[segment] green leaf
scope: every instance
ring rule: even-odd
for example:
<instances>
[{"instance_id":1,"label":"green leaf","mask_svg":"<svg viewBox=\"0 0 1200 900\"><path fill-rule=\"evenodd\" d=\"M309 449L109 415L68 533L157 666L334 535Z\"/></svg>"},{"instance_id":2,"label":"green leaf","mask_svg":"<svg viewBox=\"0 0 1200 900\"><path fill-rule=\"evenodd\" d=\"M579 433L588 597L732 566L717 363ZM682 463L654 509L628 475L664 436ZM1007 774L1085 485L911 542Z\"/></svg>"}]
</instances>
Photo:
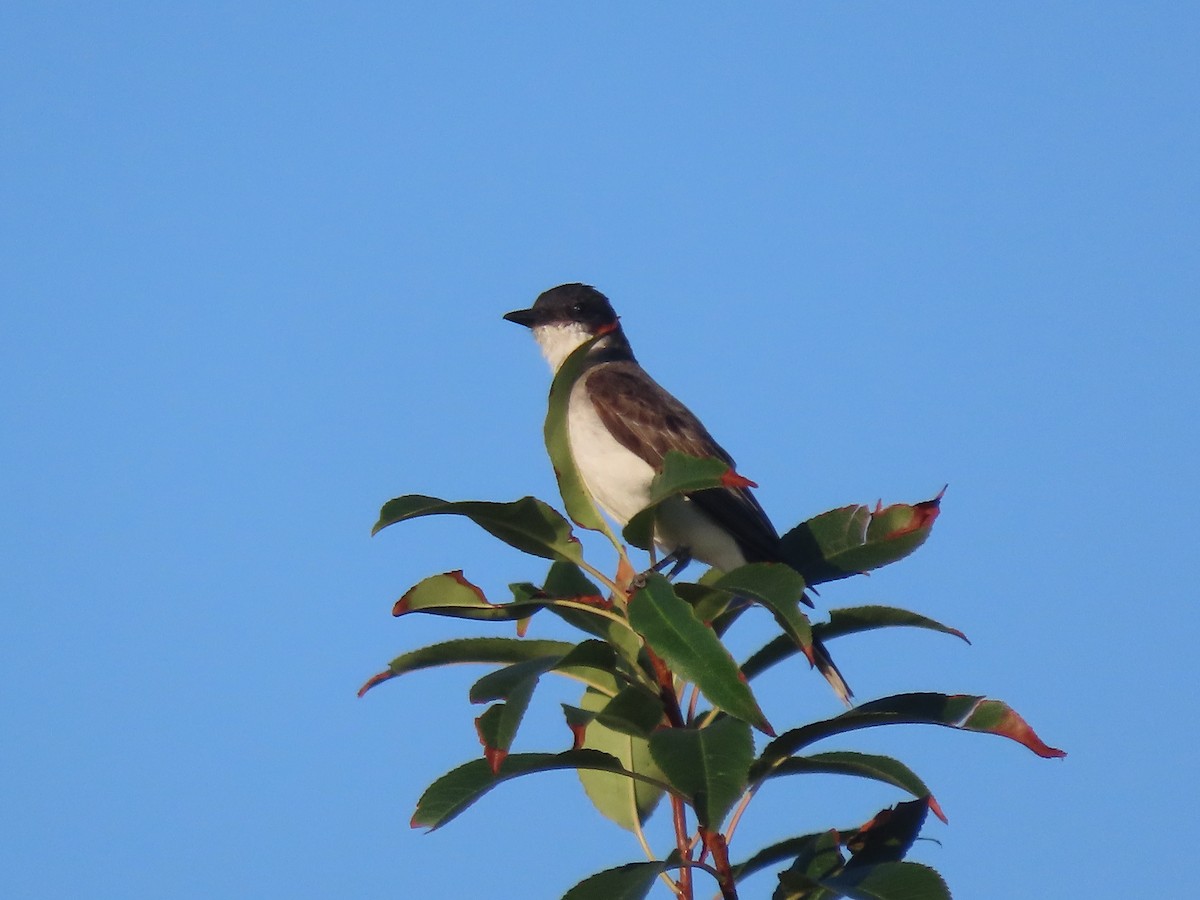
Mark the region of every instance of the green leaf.
<instances>
[{"instance_id":1,"label":"green leaf","mask_svg":"<svg viewBox=\"0 0 1200 900\"><path fill-rule=\"evenodd\" d=\"M575 562L582 559L581 547L562 515L542 501L529 496L510 503L480 501L451 502L424 495L406 495L389 501L382 507L379 520L373 529L372 535L397 522L430 515L461 515L470 519L489 533L522 552L548 559L558 559Z\"/></svg>"},{"instance_id":2,"label":"green leaf","mask_svg":"<svg viewBox=\"0 0 1200 900\"><path fill-rule=\"evenodd\" d=\"M778 563L752 563L738 568L724 575L714 583L714 587L761 604L769 610L785 633L798 648L805 650L807 656L812 644L812 628L807 617L800 609L801 601L804 595L805 583L801 575L789 566Z\"/></svg>"},{"instance_id":3,"label":"green leaf","mask_svg":"<svg viewBox=\"0 0 1200 900\"><path fill-rule=\"evenodd\" d=\"M951 894L944 880L936 871L925 865L909 862L886 862L880 864L856 868L849 865L837 875L821 880L823 885L852 900L951 900Z\"/></svg>"},{"instance_id":4,"label":"green leaf","mask_svg":"<svg viewBox=\"0 0 1200 900\"><path fill-rule=\"evenodd\" d=\"M452 572L431 576L421 581L402 596L393 607L393 616L419 612L464 619L495 621L519 620L528 617L543 607L545 603L536 599L506 604L494 604L488 601L480 588L466 580L461 569Z\"/></svg>"},{"instance_id":5,"label":"green leaf","mask_svg":"<svg viewBox=\"0 0 1200 900\"><path fill-rule=\"evenodd\" d=\"M379 683L409 672L450 664L471 663L513 663L535 658L568 653L574 645L562 641L502 638L465 638L435 644L411 651L393 659L388 669L370 678L359 691L359 697Z\"/></svg>"},{"instance_id":6,"label":"green leaf","mask_svg":"<svg viewBox=\"0 0 1200 900\"><path fill-rule=\"evenodd\" d=\"M600 770L580 769L578 774L587 795L600 813L624 829L632 831L649 817L660 801L664 792L653 784ZM603 752L616 758L626 771L637 773L659 783L665 783L667 779L653 759L646 739L614 730L595 718L609 703L610 699L590 690L583 695L580 706L594 718L587 723L582 744L584 748Z\"/></svg>"},{"instance_id":7,"label":"green leaf","mask_svg":"<svg viewBox=\"0 0 1200 900\"><path fill-rule=\"evenodd\" d=\"M929 724L965 730L997 734L1017 741L1044 758L1063 757L1066 753L1044 744L1018 714L1004 703L978 696L931 693L911 693L896 695L865 703L836 717L816 722L788 731L766 746L751 770L752 781L764 777L774 767L803 747L829 736L869 727L892 724Z\"/></svg>"},{"instance_id":8,"label":"green leaf","mask_svg":"<svg viewBox=\"0 0 1200 900\"><path fill-rule=\"evenodd\" d=\"M718 589L709 584L690 582L674 582L673 586L676 594L692 606L696 616L701 622L712 625L736 598L728 591ZM710 569L707 572L721 574L718 570Z\"/></svg>"},{"instance_id":9,"label":"green leaf","mask_svg":"<svg viewBox=\"0 0 1200 900\"><path fill-rule=\"evenodd\" d=\"M534 673L509 688L507 702L494 704L476 719L476 729L484 749L485 759L493 772L497 772L503 761L508 755L513 740L526 711L534 689L540 679Z\"/></svg>"},{"instance_id":10,"label":"green leaf","mask_svg":"<svg viewBox=\"0 0 1200 900\"><path fill-rule=\"evenodd\" d=\"M664 711L660 698L641 687L627 687L610 700L596 715L596 720L614 731L638 737L649 737L651 733L663 723Z\"/></svg>"},{"instance_id":11,"label":"green leaf","mask_svg":"<svg viewBox=\"0 0 1200 900\"><path fill-rule=\"evenodd\" d=\"M480 703L504 699L510 699L524 691L528 681L536 683L540 676L551 670L563 655L553 655L520 661L489 673L478 680L470 689L469 698L472 703Z\"/></svg>"},{"instance_id":12,"label":"green leaf","mask_svg":"<svg viewBox=\"0 0 1200 900\"><path fill-rule=\"evenodd\" d=\"M747 788L749 768L753 758L753 739L749 725L737 719L724 717L703 728L670 728L657 731L650 738L650 749L654 759L672 784L689 798L696 810L700 825L711 830L718 829L724 818Z\"/></svg>"},{"instance_id":13,"label":"green leaf","mask_svg":"<svg viewBox=\"0 0 1200 900\"><path fill-rule=\"evenodd\" d=\"M827 831L788 838L763 848L741 863L732 866L733 877L738 881L787 859L795 859L812 853L819 842L829 842L832 834L834 847L838 833Z\"/></svg>"},{"instance_id":14,"label":"green leaf","mask_svg":"<svg viewBox=\"0 0 1200 900\"><path fill-rule=\"evenodd\" d=\"M812 624L812 635L824 642L836 637L889 627L915 627L952 635L968 642L966 637L959 631L927 617L906 610L887 606L871 605L859 607L831 610L829 622ZM798 650L794 641L786 637L778 637L769 642L748 658L742 666L743 673L748 679L752 679L777 663L796 654Z\"/></svg>"},{"instance_id":15,"label":"green leaf","mask_svg":"<svg viewBox=\"0 0 1200 900\"><path fill-rule=\"evenodd\" d=\"M818 753L808 757L793 757L785 760L767 774L768 778L797 774L821 773L826 774L841 774L865 778L899 787L915 797L928 799L929 807L943 822L947 821L940 807L923 781L910 769L898 760L886 756L845 751Z\"/></svg>"},{"instance_id":16,"label":"green leaf","mask_svg":"<svg viewBox=\"0 0 1200 900\"><path fill-rule=\"evenodd\" d=\"M813 630L819 638L826 640L836 637L888 627L912 627L934 631L957 637L969 644L970 642L962 632L932 619L904 609L878 605L865 606L830 610L829 622L815 625Z\"/></svg>"},{"instance_id":17,"label":"green leaf","mask_svg":"<svg viewBox=\"0 0 1200 900\"><path fill-rule=\"evenodd\" d=\"M712 630L697 619L691 606L675 594L666 578L657 573L649 573L645 586L636 591L629 604L629 622L677 675L694 683L711 702L729 714L748 722L768 734L773 732L731 656Z\"/></svg>"},{"instance_id":18,"label":"green leaf","mask_svg":"<svg viewBox=\"0 0 1200 900\"><path fill-rule=\"evenodd\" d=\"M597 873L576 884L563 896L562 900L643 900L649 893L660 874L679 864L665 861L631 863Z\"/></svg>"},{"instance_id":19,"label":"green leaf","mask_svg":"<svg viewBox=\"0 0 1200 900\"><path fill-rule=\"evenodd\" d=\"M839 871L844 863L839 847L837 832L831 831L812 836L800 844L800 848L793 865L778 874L779 886L772 895L772 900L825 900L839 895L829 893L821 887L824 880Z\"/></svg>"},{"instance_id":20,"label":"green leaf","mask_svg":"<svg viewBox=\"0 0 1200 900\"><path fill-rule=\"evenodd\" d=\"M873 511L862 505L850 505L821 514L800 524L783 536L781 546L787 561L800 571L809 585L831 581L868 571L896 561L910 554L926 540L937 517L942 493L931 500L915 504L896 504L885 508L880 505Z\"/></svg>"},{"instance_id":21,"label":"green leaf","mask_svg":"<svg viewBox=\"0 0 1200 900\"><path fill-rule=\"evenodd\" d=\"M568 769L586 769L619 774L626 778L639 779L656 785L661 789L672 790L669 785L626 770L617 759L609 754L587 749L555 753L521 753L508 755L494 774L486 760L478 759L465 763L435 781L420 798L411 823L412 827L438 828L455 818L500 783L529 774Z\"/></svg>"},{"instance_id":22,"label":"green leaf","mask_svg":"<svg viewBox=\"0 0 1200 900\"><path fill-rule=\"evenodd\" d=\"M738 479L728 463L721 459L693 457L671 449L665 454L662 467L651 483L649 504L629 521L623 531L624 538L629 543L644 550L652 549L655 520L658 506L664 501L674 496L728 486L730 478Z\"/></svg>"},{"instance_id":23,"label":"green leaf","mask_svg":"<svg viewBox=\"0 0 1200 900\"><path fill-rule=\"evenodd\" d=\"M603 335L598 335L582 343L561 364L552 381L544 427L545 444L558 482L559 489L567 514L580 527L604 533L620 553L622 549L618 539L598 509L579 472L571 449L568 426L568 403L571 393L584 369L589 351Z\"/></svg>"},{"instance_id":24,"label":"green leaf","mask_svg":"<svg viewBox=\"0 0 1200 900\"><path fill-rule=\"evenodd\" d=\"M550 670L578 681L609 697L616 695L624 683L622 679L616 653L612 646L602 641L594 640L584 640L563 657Z\"/></svg>"}]
</instances>

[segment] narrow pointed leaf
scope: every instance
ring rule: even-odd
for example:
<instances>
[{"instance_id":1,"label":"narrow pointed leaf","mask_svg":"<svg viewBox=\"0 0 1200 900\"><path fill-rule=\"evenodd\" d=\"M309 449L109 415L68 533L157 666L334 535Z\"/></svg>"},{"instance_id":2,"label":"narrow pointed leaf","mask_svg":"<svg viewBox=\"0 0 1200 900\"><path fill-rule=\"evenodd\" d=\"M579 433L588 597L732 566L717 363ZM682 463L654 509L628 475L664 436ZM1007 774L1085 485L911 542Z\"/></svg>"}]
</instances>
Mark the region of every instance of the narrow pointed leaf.
<instances>
[{"instance_id":1,"label":"narrow pointed leaf","mask_svg":"<svg viewBox=\"0 0 1200 900\"><path fill-rule=\"evenodd\" d=\"M811 652L812 628L807 617L800 609L805 587L804 579L792 567L779 563L753 563L738 568L724 575L714 583L713 587L753 601L767 608L785 633L799 649L803 649L808 656Z\"/></svg>"},{"instance_id":2,"label":"narrow pointed leaf","mask_svg":"<svg viewBox=\"0 0 1200 900\"><path fill-rule=\"evenodd\" d=\"M439 643L414 650L393 659L388 669L372 677L359 691L359 697L379 683L409 672L450 664L473 663L513 663L540 657L565 654L573 648L573 644L561 641L502 638L465 638Z\"/></svg>"},{"instance_id":3,"label":"narrow pointed leaf","mask_svg":"<svg viewBox=\"0 0 1200 900\"><path fill-rule=\"evenodd\" d=\"M864 606L830 610L828 622L814 625L814 631L822 640L888 627L912 627L934 631L957 637L969 644L969 640L963 632L932 619L904 609L879 605Z\"/></svg>"},{"instance_id":4,"label":"narrow pointed leaf","mask_svg":"<svg viewBox=\"0 0 1200 900\"><path fill-rule=\"evenodd\" d=\"M660 875L679 864L665 861L632 863L599 872L578 883L563 896L562 900L642 900L647 896Z\"/></svg>"},{"instance_id":5,"label":"narrow pointed leaf","mask_svg":"<svg viewBox=\"0 0 1200 900\"><path fill-rule=\"evenodd\" d=\"M849 775L869 779L899 787L917 798L928 798L929 808L944 822L948 821L923 781L903 763L891 757L847 751L836 751L786 759L770 772L767 777L772 778L788 775L816 773Z\"/></svg>"},{"instance_id":6,"label":"narrow pointed leaf","mask_svg":"<svg viewBox=\"0 0 1200 900\"><path fill-rule=\"evenodd\" d=\"M649 817L660 801L664 792L653 784L599 770L581 768L578 774L587 795L600 813L624 829L632 831ZM582 744L584 748L603 752L616 758L626 771L644 775L662 784L668 780L653 759L646 739L614 730L594 717L607 706L610 699L588 690L581 699L581 707L593 717L586 725Z\"/></svg>"},{"instance_id":7,"label":"narrow pointed leaf","mask_svg":"<svg viewBox=\"0 0 1200 900\"><path fill-rule=\"evenodd\" d=\"M752 768L751 779L761 778L784 759L813 742L833 735L864 728L890 724L929 724L965 730L997 734L1017 741L1038 755L1047 758L1066 756L1064 752L1045 745L1018 714L1005 704L978 696L929 693L911 693L892 696L865 703L836 717L812 723L787 732L768 744Z\"/></svg>"},{"instance_id":8,"label":"narrow pointed leaf","mask_svg":"<svg viewBox=\"0 0 1200 900\"><path fill-rule=\"evenodd\" d=\"M896 504L885 508L880 505L873 511L864 505L851 505L823 513L798 525L782 537L782 548L786 559L801 572L809 585L831 581L868 571L896 561L910 554L926 540L937 517L941 498L941 494L931 500L915 504Z\"/></svg>"},{"instance_id":9,"label":"narrow pointed leaf","mask_svg":"<svg viewBox=\"0 0 1200 900\"><path fill-rule=\"evenodd\" d=\"M694 683L714 705L769 734L772 730L732 657L712 630L697 619L691 606L675 594L666 578L655 572L646 578L646 585L635 593L629 604L629 622L677 675Z\"/></svg>"},{"instance_id":10,"label":"narrow pointed leaf","mask_svg":"<svg viewBox=\"0 0 1200 900\"><path fill-rule=\"evenodd\" d=\"M567 769L594 770L618 774L625 778L649 780L645 776L627 771L614 756L594 750L584 749L555 754L545 753L516 753L508 755L495 774L484 759L473 760L458 767L435 781L420 798L411 823L413 827L439 828L456 817L496 786L508 780L530 774ZM670 786L659 782L659 787L665 789Z\"/></svg>"},{"instance_id":11,"label":"narrow pointed leaf","mask_svg":"<svg viewBox=\"0 0 1200 900\"><path fill-rule=\"evenodd\" d=\"M480 588L467 580L460 569L451 572L432 576L421 581L402 596L393 607L394 617L417 612L465 619L493 621L506 621L527 618L543 607L545 603L536 599L508 604L494 604L488 601Z\"/></svg>"},{"instance_id":12,"label":"narrow pointed leaf","mask_svg":"<svg viewBox=\"0 0 1200 900\"><path fill-rule=\"evenodd\" d=\"M461 515L470 519L485 530L516 549L543 558L577 561L582 558L581 548L568 523L557 511L540 500L530 497L507 503L483 501L468 501L452 502L425 495L406 495L389 501L382 507L379 520L373 530L373 534L397 522L430 515Z\"/></svg>"},{"instance_id":13,"label":"narrow pointed leaf","mask_svg":"<svg viewBox=\"0 0 1200 900\"><path fill-rule=\"evenodd\" d=\"M524 669L518 679L509 681L502 687L502 693L490 692L495 696L502 696L506 702L495 704L476 720L477 733L484 748L484 755L493 772L497 771L507 755L527 709L534 690L547 667L537 664L542 661L547 666L553 662L553 658L538 660L515 664L506 670L510 677L514 668Z\"/></svg>"},{"instance_id":14,"label":"narrow pointed leaf","mask_svg":"<svg viewBox=\"0 0 1200 900\"><path fill-rule=\"evenodd\" d=\"M700 825L709 829L718 829L727 814L747 787L749 768L753 758L753 739L749 724L731 717L724 717L703 728L670 728L655 732L650 738L650 750L655 761L671 783L689 798L696 810Z\"/></svg>"},{"instance_id":15,"label":"narrow pointed leaf","mask_svg":"<svg viewBox=\"0 0 1200 900\"><path fill-rule=\"evenodd\" d=\"M745 483L724 460L694 457L673 450L666 453L662 467L651 483L649 504L632 518L623 530L623 536L628 543L645 550L650 550L653 544L654 524L658 506L665 500L681 494Z\"/></svg>"}]
</instances>

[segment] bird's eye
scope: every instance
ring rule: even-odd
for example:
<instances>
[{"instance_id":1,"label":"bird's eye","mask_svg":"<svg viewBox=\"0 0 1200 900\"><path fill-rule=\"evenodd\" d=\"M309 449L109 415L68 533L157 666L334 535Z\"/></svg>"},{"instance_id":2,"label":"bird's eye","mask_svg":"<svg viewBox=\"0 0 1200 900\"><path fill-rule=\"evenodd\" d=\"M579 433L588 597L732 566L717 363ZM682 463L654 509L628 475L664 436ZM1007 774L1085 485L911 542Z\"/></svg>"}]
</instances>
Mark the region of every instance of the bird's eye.
<instances>
[{"instance_id":1,"label":"bird's eye","mask_svg":"<svg viewBox=\"0 0 1200 900\"><path fill-rule=\"evenodd\" d=\"M584 303L580 301L573 304L573 312L577 314L583 313L585 309Z\"/></svg>"}]
</instances>

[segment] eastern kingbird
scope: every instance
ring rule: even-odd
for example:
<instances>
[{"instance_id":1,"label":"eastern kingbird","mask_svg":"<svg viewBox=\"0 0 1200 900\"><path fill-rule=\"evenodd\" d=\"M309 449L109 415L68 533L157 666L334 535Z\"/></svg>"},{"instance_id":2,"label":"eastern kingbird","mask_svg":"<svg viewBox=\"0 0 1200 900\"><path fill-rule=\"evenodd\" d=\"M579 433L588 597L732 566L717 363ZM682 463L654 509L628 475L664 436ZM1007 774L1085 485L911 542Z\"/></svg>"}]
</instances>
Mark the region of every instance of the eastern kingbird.
<instances>
[{"instance_id":1,"label":"eastern kingbird","mask_svg":"<svg viewBox=\"0 0 1200 900\"><path fill-rule=\"evenodd\" d=\"M585 368L573 388L568 404L568 431L571 451L581 476L597 504L622 526L650 503L650 486L668 451L675 450L694 457L715 457L734 467L733 459L715 440L694 414L659 384L638 364L608 298L591 286L571 282L541 293L531 308L507 313L503 318L529 328L555 373L572 351L594 335L605 335L590 349ZM658 509L654 537L656 545L678 562L695 559L726 572L751 562L784 562L779 535L748 487L725 487L698 491L666 500ZM814 662L842 700L848 703L852 693L823 646L814 640Z\"/></svg>"}]
</instances>

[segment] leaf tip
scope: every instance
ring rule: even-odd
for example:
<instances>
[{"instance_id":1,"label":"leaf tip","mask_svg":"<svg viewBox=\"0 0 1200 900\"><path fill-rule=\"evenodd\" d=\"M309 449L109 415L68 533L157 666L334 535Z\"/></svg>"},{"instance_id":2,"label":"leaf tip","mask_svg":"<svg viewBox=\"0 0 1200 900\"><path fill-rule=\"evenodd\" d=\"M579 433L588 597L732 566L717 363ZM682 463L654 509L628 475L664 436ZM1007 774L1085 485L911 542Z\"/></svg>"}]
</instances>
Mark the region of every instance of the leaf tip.
<instances>
[{"instance_id":1,"label":"leaf tip","mask_svg":"<svg viewBox=\"0 0 1200 900\"><path fill-rule=\"evenodd\" d=\"M382 682L394 677L394 673L389 669L372 676L358 691L357 695L360 699L369 690Z\"/></svg>"},{"instance_id":2,"label":"leaf tip","mask_svg":"<svg viewBox=\"0 0 1200 900\"><path fill-rule=\"evenodd\" d=\"M721 483L723 487L736 489L745 488L757 488L758 484L736 472L733 468L729 468L721 477Z\"/></svg>"}]
</instances>

